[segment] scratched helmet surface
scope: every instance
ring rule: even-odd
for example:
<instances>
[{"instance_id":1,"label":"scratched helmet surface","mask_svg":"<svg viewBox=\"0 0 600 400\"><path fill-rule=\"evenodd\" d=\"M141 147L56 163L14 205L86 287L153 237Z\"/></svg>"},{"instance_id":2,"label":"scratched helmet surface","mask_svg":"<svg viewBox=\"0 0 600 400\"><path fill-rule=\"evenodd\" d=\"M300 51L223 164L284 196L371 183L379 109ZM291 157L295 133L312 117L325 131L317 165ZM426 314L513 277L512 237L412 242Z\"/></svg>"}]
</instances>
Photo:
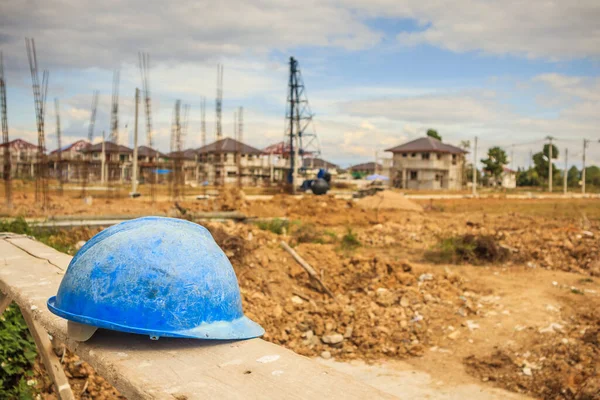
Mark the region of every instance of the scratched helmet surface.
<instances>
[{"instance_id":1,"label":"scratched helmet surface","mask_svg":"<svg viewBox=\"0 0 600 400\"><path fill-rule=\"evenodd\" d=\"M56 295L48 300L48 307L50 311L91 332L82 340L86 340L98 327L114 330L148 335L152 338L171 337L210 339L244 339L262 336L264 329L243 314L240 292L236 276L231 264L206 228L194 223L177 219L158 217L144 217L121 223L98 233L81 248L71 261Z\"/></svg>"}]
</instances>

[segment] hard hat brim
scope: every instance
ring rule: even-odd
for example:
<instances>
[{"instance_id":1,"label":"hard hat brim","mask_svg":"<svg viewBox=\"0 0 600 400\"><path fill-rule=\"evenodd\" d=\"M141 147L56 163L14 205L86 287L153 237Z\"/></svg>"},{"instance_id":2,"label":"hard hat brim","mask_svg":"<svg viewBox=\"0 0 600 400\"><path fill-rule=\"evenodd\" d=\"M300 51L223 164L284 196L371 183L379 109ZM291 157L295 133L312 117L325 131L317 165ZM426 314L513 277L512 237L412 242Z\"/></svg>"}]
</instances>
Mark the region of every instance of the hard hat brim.
<instances>
[{"instance_id":1,"label":"hard hat brim","mask_svg":"<svg viewBox=\"0 0 600 400\"><path fill-rule=\"evenodd\" d=\"M81 315L74 314L56 307L56 295L48 300L47 305L48 309L54 314L71 321L96 327L125 332L146 335L154 338L159 337L169 337L214 340L237 340L254 338L262 336L265 332L263 328L255 322L244 316L231 321L220 321L209 323L203 323L193 328L185 330L161 331L132 327Z\"/></svg>"}]
</instances>

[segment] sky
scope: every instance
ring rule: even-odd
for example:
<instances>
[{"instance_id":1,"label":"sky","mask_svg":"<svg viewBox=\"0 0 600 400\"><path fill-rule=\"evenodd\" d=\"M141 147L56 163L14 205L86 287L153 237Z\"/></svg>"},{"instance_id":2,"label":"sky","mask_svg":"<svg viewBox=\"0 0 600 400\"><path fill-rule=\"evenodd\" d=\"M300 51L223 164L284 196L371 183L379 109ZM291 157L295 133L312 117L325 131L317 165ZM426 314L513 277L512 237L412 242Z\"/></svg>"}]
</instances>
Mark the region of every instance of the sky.
<instances>
[{"instance_id":1,"label":"sky","mask_svg":"<svg viewBox=\"0 0 600 400\"><path fill-rule=\"evenodd\" d=\"M214 126L217 64L224 64L223 135L233 137L233 112L244 106L244 142L260 149L283 140L289 57L294 56L299 62L323 158L344 166L390 156L384 150L425 135L427 129L436 129L447 143L457 145L468 139L472 158L474 138L478 137L478 160L494 145L506 149L513 168L529 166L529 153L540 151L547 136L553 136L560 153L556 165L563 169L565 150L569 153L568 165L581 165L584 138L591 141L587 151L588 163L600 164L600 4L595 0L562 1L542 0L350 0L260 1L146 0L4 0L0 2L0 49L4 57L10 136L37 143L34 104L24 38L35 38L39 68L50 70L46 118L46 142L49 149L57 148L54 99L59 98L63 145L87 137L93 90L100 92L94 142L109 130L113 70L120 70L119 100L120 144L133 145L134 89L141 86L137 52L149 53L154 140L160 150L169 151L172 114L176 99L190 106L188 130L183 147L200 147L200 103L205 96L208 142L215 140ZM140 112L140 144L145 144L144 113Z\"/></svg>"}]
</instances>

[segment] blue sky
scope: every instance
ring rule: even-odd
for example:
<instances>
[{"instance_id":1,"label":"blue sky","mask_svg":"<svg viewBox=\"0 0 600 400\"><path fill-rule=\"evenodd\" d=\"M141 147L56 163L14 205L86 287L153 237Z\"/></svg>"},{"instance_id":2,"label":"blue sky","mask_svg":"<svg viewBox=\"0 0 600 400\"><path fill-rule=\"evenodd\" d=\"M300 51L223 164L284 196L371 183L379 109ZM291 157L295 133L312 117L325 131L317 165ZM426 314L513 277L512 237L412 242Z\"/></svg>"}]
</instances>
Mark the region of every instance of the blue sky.
<instances>
[{"instance_id":1,"label":"blue sky","mask_svg":"<svg viewBox=\"0 0 600 400\"><path fill-rule=\"evenodd\" d=\"M121 70L120 143L131 145L134 88L141 84L137 63L137 51L147 51L151 56L150 82L153 98L154 135L160 149L168 152L170 119L176 98L192 107L186 147L200 146L200 98L207 97L208 140L214 139L216 63L224 63L224 134L233 135L233 110L244 106L245 142L260 148L283 139L288 60L291 55L299 60L324 158L345 165L372 160L375 151L385 157L383 150L423 135L428 128L438 129L446 142L456 144L479 137L479 155L495 144L514 152L513 166L527 166L529 151L538 152L546 135L555 136L560 150L569 148L572 164L580 163L582 139L600 140L600 32L596 26L600 15L600 2L585 0L570 5L565 2L461 0L451 2L404 0L311 1L299 3L288 0L251 3L234 0L215 2L181 0L166 4L157 0L91 2L68 0L42 2L29 9L27 1L7 0L0 4L0 49L4 54L8 91L10 136L36 141L35 119L24 37L36 37L40 67L50 69L46 132L48 147L56 147L53 98L60 98L64 143L86 137L92 90L101 91L95 137L108 130L112 72L116 67ZM589 147L588 160L600 164L600 143Z\"/></svg>"}]
</instances>

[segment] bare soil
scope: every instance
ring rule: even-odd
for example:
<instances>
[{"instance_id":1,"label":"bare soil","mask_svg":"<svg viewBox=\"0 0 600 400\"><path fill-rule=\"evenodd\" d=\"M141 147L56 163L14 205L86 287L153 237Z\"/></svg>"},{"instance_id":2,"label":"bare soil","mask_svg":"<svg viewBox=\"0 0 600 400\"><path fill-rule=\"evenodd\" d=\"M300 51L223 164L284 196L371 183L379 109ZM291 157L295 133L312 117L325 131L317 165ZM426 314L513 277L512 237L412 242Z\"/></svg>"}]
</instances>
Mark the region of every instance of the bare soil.
<instances>
[{"instance_id":1,"label":"bare soil","mask_svg":"<svg viewBox=\"0 0 600 400\"><path fill-rule=\"evenodd\" d=\"M402 360L440 380L492 385L538 398L555 399L600 399L599 365L600 299L600 203L596 200L536 200L478 199L422 201L423 212L375 207L363 208L355 202L327 196L306 196L300 199L279 195L268 201L247 201L241 192L232 192L213 202L189 200L183 204L191 210L237 209L251 216L288 218L290 225L279 235L250 224L212 223L207 226L231 259L239 280L246 314L266 328L266 339L308 356L372 362ZM485 236L509 254L506 262L475 265L428 262L427 252L436 251L443 239L462 235ZM162 209L178 217L170 200L152 206L138 199L94 200L93 208L82 204L80 199L65 198L53 213L87 215L126 213L150 214ZM316 269L336 299L330 298L280 246L281 239L292 244L297 252ZM35 208L31 199L18 198L17 212L34 216L47 214ZM102 389L103 397L87 392L83 398L119 398L108 389ZM345 248L344 238L351 229L359 245ZM81 240L72 233L64 242Z\"/></svg>"}]
</instances>

